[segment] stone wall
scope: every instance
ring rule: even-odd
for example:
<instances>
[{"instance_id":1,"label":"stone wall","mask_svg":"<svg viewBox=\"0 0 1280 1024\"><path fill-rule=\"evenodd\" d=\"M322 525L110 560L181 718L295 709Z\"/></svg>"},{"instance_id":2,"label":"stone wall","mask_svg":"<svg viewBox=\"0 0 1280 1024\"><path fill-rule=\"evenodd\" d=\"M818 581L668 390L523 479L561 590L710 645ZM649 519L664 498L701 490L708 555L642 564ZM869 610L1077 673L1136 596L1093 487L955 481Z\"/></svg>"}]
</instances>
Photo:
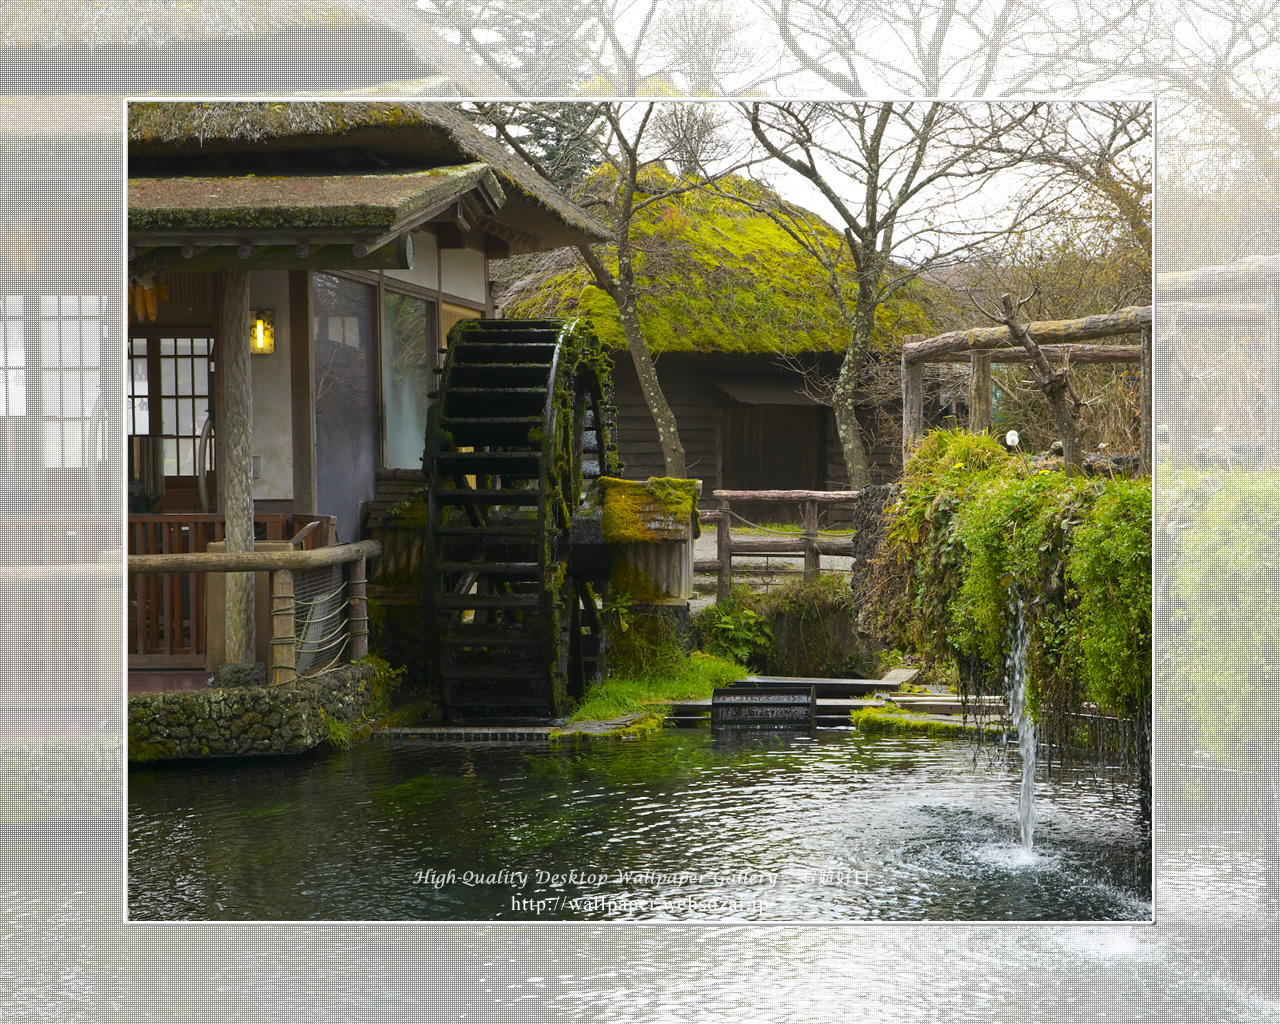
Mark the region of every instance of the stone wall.
<instances>
[{"instance_id":1,"label":"stone wall","mask_svg":"<svg viewBox=\"0 0 1280 1024\"><path fill-rule=\"evenodd\" d=\"M328 717L347 724L361 717L368 706L373 665L350 663L285 686L212 687L206 690L153 692L129 696L128 758L134 762L174 758L192 758L301 752L317 745L329 736Z\"/></svg>"}]
</instances>

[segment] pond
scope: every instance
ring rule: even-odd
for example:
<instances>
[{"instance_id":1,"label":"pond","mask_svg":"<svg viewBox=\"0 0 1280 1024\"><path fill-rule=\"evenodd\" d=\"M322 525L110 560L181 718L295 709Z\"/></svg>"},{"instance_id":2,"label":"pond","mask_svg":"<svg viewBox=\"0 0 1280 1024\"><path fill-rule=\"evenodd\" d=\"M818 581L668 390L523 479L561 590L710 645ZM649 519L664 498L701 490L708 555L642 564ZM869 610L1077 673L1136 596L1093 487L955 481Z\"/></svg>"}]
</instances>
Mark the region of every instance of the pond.
<instances>
[{"instance_id":1,"label":"pond","mask_svg":"<svg viewBox=\"0 0 1280 1024\"><path fill-rule=\"evenodd\" d=\"M132 770L129 777L128 901L131 920L768 921L1147 921L1152 915L1150 831L1138 821L1135 779L1115 769L1037 770L1035 847L1027 854L1019 844L1019 770L990 746L912 736L866 736L846 729L788 735L670 728L647 740L560 750L537 744L446 744L386 739L297 759L231 760Z\"/></svg>"}]
</instances>

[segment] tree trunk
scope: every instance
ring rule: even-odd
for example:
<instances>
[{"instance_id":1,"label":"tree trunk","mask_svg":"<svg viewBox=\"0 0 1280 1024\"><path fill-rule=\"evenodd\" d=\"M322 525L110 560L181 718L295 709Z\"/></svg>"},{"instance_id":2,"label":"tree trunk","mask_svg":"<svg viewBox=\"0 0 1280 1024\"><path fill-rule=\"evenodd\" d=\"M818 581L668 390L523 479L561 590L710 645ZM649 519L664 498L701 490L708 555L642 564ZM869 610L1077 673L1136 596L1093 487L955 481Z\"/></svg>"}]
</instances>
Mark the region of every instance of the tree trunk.
<instances>
[{"instance_id":1,"label":"tree trunk","mask_svg":"<svg viewBox=\"0 0 1280 1024\"><path fill-rule=\"evenodd\" d=\"M861 362L857 366L846 356L841 368L832 396L832 404L849 482L851 489L860 489L870 485L870 466L856 414L855 392L861 376Z\"/></svg>"},{"instance_id":2,"label":"tree trunk","mask_svg":"<svg viewBox=\"0 0 1280 1024\"><path fill-rule=\"evenodd\" d=\"M870 463L856 414L855 394L862 378L870 345L876 307L880 262L873 266L860 268L859 275L861 279L857 304L853 314L850 345L844 356L832 397L832 404L850 486L856 490L870 485Z\"/></svg>"},{"instance_id":3,"label":"tree trunk","mask_svg":"<svg viewBox=\"0 0 1280 1024\"><path fill-rule=\"evenodd\" d=\"M1006 294L1002 296L1004 323L1015 340L1025 348L1038 373L1038 384L1049 400L1053 416L1062 440L1064 472L1067 476L1080 475L1082 471L1082 443L1081 432L1069 390L1066 370L1055 372L1040 348L1024 326L1018 321L1011 296Z\"/></svg>"},{"instance_id":4,"label":"tree trunk","mask_svg":"<svg viewBox=\"0 0 1280 1024\"><path fill-rule=\"evenodd\" d=\"M686 478L685 452L679 438L676 419L665 398L640 323L633 290L613 276L598 255L589 246L578 246L578 253L594 277L596 285L614 300L643 395L656 427L666 475L675 478ZM626 246L618 243L620 267L625 267L627 260Z\"/></svg>"},{"instance_id":5,"label":"tree trunk","mask_svg":"<svg viewBox=\"0 0 1280 1024\"><path fill-rule=\"evenodd\" d=\"M619 305L620 318L631 356L646 403L654 420L667 476L675 478L686 478L685 452L679 437L676 419L662 391L651 355L647 347L635 305L633 300Z\"/></svg>"},{"instance_id":6,"label":"tree trunk","mask_svg":"<svg viewBox=\"0 0 1280 1024\"><path fill-rule=\"evenodd\" d=\"M252 408L249 298L247 270L235 269L223 271L223 327L218 358L223 379L224 437L220 443L220 473L227 553L252 552L254 544L251 449L252 429ZM253 573L230 573L226 581L226 658L229 663L255 662L254 577Z\"/></svg>"}]
</instances>

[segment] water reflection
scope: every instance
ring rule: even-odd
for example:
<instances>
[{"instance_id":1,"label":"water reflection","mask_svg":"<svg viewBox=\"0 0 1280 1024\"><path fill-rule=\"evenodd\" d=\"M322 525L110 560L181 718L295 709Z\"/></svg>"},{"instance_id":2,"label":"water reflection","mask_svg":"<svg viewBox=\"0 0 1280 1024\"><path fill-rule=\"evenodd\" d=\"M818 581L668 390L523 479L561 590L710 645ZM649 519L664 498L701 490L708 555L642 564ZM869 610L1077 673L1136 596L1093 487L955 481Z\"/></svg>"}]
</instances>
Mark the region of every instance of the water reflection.
<instances>
[{"instance_id":1,"label":"water reflection","mask_svg":"<svg viewBox=\"0 0 1280 1024\"><path fill-rule=\"evenodd\" d=\"M1151 918L1149 844L1129 780L1058 769L1037 779L1038 842L1030 857L1018 857L1018 771L955 742L839 734L714 738L706 731L672 731L646 743L560 751L514 744L479 746L375 743L298 762L273 760L132 773L130 790L129 912L134 920L693 920L794 921L911 920L1145 920Z\"/></svg>"}]
</instances>

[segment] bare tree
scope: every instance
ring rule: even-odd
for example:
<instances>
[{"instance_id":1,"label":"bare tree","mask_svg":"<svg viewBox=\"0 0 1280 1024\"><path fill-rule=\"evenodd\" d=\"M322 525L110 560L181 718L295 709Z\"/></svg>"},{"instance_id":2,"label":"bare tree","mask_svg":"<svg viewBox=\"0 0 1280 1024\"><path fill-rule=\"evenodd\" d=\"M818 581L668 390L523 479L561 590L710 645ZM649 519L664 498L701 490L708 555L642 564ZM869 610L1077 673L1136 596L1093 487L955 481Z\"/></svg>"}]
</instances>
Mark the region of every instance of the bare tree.
<instances>
[{"instance_id":1,"label":"bare tree","mask_svg":"<svg viewBox=\"0 0 1280 1024\"><path fill-rule=\"evenodd\" d=\"M608 255L600 247L578 246L577 253L598 287L613 299L642 391L655 424L667 475L680 478L686 476L685 454L675 417L662 391L638 313L637 246L631 231L638 215L653 204L703 186L702 178L675 178L661 172L661 164L671 153L661 145L651 148L656 104L599 103L592 108L605 129L597 135L582 133L581 137L597 139L598 167L573 196L612 228L613 238ZM577 131L582 128L581 110L565 104L488 104L481 108L485 117L507 144L539 173L551 181L551 174L528 144L529 124L539 119L553 123L569 114Z\"/></svg>"},{"instance_id":2,"label":"bare tree","mask_svg":"<svg viewBox=\"0 0 1280 1024\"><path fill-rule=\"evenodd\" d=\"M993 152L994 144L1035 117L1039 108L1033 104L994 106L977 111L939 103L854 103L838 104L747 104L743 108L754 136L772 158L810 183L831 204L844 238L839 249L817 241L821 237L793 207L779 206L773 213L828 271L829 288L848 313L850 340L831 399L850 483L857 488L870 482L870 468L855 410L855 396L862 380L882 303L928 269L937 268L1032 219L1038 211L1030 205L979 214L979 193L1000 172L1023 163L1022 155ZM850 303L844 298L847 281L852 281Z\"/></svg>"},{"instance_id":3,"label":"bare tree","mask_svg":"<svg viewBox=\"0 0 1280 1024\"><path fill-rule=\"evenodd\" d=\"M774 27L793 74L857 98L888 90L926 97L949 95L1001 97L1056 92L1069 70L1073 87L1087 86L1092 68L1080 56L1096 51L1101 40L1114 49L1114 39L1134 30L1134 5L1081 0L1073 4L1049 5L1019 0L875 0L853 4L838 0L755 0Z\"/></svg>"}]
</instances>

